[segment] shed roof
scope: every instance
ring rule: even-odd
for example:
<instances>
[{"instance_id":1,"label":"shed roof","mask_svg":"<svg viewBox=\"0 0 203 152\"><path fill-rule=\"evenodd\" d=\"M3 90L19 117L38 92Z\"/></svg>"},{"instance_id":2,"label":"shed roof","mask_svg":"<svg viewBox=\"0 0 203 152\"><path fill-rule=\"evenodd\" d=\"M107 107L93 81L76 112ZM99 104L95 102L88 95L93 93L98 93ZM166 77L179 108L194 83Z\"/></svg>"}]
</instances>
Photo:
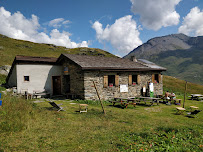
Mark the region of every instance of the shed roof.
<instances>
[{"instance_id":1,"label":"shed roof","mask_svg":"<svg viewBox=\"0 0 203 152\"><path fill-rule=\"evenodd\" d=\"M51 63L55 63L57 60L57 58L51 57L41 57L27 56L23 56L17 55L15 58L15 60L18 62L22 62L20 61L24 62L22 61L27 62L38 62Z\"/></svg>"},{"instance_id":2,"label":"shed roof","mask_svg":"<svg viewBox=\"0 0 203 152\"><path fill-rule=\"evenodd\" d=\"M134 62L129 60L129 59L118 58L112 57L106 57L94 56L80 55L66 54L62 54L62 55L71 60L81 67L84 70L94 70L98 69L105 70L131 70L135 71L140 70L146 71L147 70L162 70L160 71L164 70L159 68L154 68L150 67L138 62ZM59 59L60 61L60 56Z\"/></svg>"},{"instance_id":3,"label":"shed roof","mask_svg":"<svg viewBox=\"0 0 203 152\"><path fill-rule=\"evenodd\" d=\"M53 65L57 63L56 62L58 58L48 57L39 57L29 56L25 56L17 55L14 60L12 64L11 68L7 77L6 81L8 84L8 81L13 70L15 64L18 63L23 63L24 65L24 63L28 64L26 63L31 64L49 64Z\"/></svg>"}]
</instances>

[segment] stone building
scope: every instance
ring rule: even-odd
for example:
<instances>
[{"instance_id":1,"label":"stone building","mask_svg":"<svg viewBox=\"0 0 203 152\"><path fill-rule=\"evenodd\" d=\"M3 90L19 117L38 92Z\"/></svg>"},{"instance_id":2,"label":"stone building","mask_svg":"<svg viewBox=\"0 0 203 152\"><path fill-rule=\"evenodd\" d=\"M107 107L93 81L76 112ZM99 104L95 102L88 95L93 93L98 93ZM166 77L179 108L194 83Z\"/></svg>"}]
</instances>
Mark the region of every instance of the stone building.
<instances>
[{"instance_id":1,"label":"stone building","mask_svg":"<svg viewBox=\"0 0 203 152\"><path fill-rule=\"evenodd\" d=\"M53 95L57 95L61 94L66 95L69 97L79 98L89 100L97 100L98 98L94 86L93 81L95 82L97 89L101 99L105 100L110 99L116 97L132 97L137 96L142 94L142 89L145 85L148 89L148 83L153 81L154 90L154 94L158 95L163 93L163 88L162 77L161 72L167 70L164 68L156 65L148 61L144 60L137 60L131 61L127 59L92 56L80 55L63 54L56 60L49 58L52 62L48 62L48 58L40 58L40 62L32 61L38 57L30 57L30 62L15 61L12 66L12 70L11 70L7 79L7 82L11 87L16 86L19 93L22 88L27 88L31 92L34 90L39 89L37 90L43 89L47 90ZM29 81L25 81L25 76L29 77Z\"/></svg>"}]
</instances>

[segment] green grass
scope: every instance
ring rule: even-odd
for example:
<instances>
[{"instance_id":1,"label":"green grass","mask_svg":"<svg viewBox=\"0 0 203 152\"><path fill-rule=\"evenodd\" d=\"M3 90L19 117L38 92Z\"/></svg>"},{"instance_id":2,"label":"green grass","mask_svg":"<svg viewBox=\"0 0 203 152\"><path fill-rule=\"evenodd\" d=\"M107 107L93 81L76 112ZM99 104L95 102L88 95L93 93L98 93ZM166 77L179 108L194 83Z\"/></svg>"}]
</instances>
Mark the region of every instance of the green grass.
<instances>
[{"instance_id":1,"label":"green grass","mask_svg":"<svg viewBox=\"0 0 203 152\"><path fill-rule=\"evenodd\" d=\"M170 76L165 76L164 74L163 83L164 87L164 91L176 92L176 93L181 94L183 95L185 91L185 87L186 81L175 78ZM187 91L186 89L187 95L192 94L203 94L203 85L200 85L188 82L187 85Z\"/></svg>"},{"instance_id":2,"label":"green grass","mask_svg":"<svg viewBox=\"0 0 203 152\"><path fill-rule=\"evenodd\" d=\"M57 112L51 109L51 107L48 102L45 102L34 104L28 101L8 96L3 97L4 104L0 111L1 120L0 121L0 137L1 149L5 151L132 151L152 151L191 151L202 151L203 127L203 115L201 112L197 118L189 118L182 115L175 115L175 105L169 106L161 104L157 106L150 107L146 106L129 106L126 110L118 107L113 107L109 104L105 103L106 116L103 115L101 107L95 103L91 104L89 101L88 113L81 113L77 112L79 108L77 104L73 105L68 101L55 101L58 103L63 103L63 106L66 111ZM188 100L185 108L189 110L189 106L192 105L198 106L203 109L202 103L195 101L192 102Z\"/></svg>"},{"instance_id":3,"label":"green grass","mask_svg":"<svg viewBox=\"0 0 203 152\"><path fill-rule=\"evenodd\" d=\"M4 91L5 89L5 88L1 86L1 85L6 83L6 77L7 76L3 75L0 74L0 91Z\"/></svg>"},{"instance_id":4,"label":"green grass","mask_svg":"<svg viewBox=\"0 0 203 152\"><path fill-rule=\"evenodd\" d=\"M71 49L59 46L57 46L50 44L42 44L36 43L20 40L9 38L0 34L0 58L1 58L0 62L0 66L3 65L11 65L16 55L34 56L49 57L59 57L61 53L74 54L83 54L97 56L99 55L109 57L115 57L114 55L106 51L96 48L75 48Z\"/></svg>"},{"instance_id":5,"label":"green grass","mask_svg":"<svg viewBox=\"0 0 203 152\"><path fill-rule=\"evenodd\" d=\"M47 101L35 104L30 101L15 97L9 95L3 95L3 105L0 109L0 151L173 151L203 151L203 112L199 113L197 118L189 118L185 115L176 115L176 105L166 106L168 105L161 104L153 106L138 105L134 108L131 104L128 108L113 107L109 102L104 102L104 107L106 112L106 116L102 113L102 109L98 101L80 101L82 100L72 101L77 104L70 104L71 100L57 100L56 103L63 103L63 106L66 111L56 112ZM190 105L198 106L200 110L203 109L203 104L199 101L186 100L185 107L188 113ZM88 103L89 107L87 113L78 113L79 108L78 103ZM183 99L181 88L180 93L176 92L176 94L180 94L177 98ZM164 77L164 82L170 82L170 77ZM184 83L179 82L179 86L184 86ZM193 87L197 90L197 85ZM169 88L171 85L165 85Z\"/></svg>"}]
</instances>

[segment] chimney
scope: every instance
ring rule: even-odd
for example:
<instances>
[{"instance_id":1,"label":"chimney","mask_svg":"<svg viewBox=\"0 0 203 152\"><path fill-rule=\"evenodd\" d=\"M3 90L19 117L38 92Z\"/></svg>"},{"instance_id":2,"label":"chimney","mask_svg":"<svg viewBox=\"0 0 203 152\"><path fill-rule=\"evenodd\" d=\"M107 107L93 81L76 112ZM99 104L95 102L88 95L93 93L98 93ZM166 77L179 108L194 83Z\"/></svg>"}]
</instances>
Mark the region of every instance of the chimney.
<instances>
[{"instance_id":1,"label":"chimney","mask_svg":"<svg viewBox=\"0 0 203 152\"><path fill-rule=\"evenodd\" d=\"M135 56L131 56L131 61L136 62L137 62L137 60Z\"/></svg>"}]
</instances>

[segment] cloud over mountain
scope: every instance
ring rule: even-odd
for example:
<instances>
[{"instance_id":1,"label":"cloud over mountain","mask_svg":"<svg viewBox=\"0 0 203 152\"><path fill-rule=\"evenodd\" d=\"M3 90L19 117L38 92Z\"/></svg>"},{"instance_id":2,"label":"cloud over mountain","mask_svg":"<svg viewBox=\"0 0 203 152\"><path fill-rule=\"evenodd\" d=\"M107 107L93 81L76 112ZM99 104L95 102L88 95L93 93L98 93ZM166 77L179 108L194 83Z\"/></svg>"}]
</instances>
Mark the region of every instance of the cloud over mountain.
<instances>
[{"instance_id":1,"label":"cloud over mountain","mask_svg":"<svg viewBox=\"0 0 203 152\"><path fill-rule=\"evenodd\" d=\"M111 43L111 45L121 53L128 53L133 49L138 46L142 44L142 42L139 37L140 34L135 21L133 20L131 15L127 15L129 16L125 16L116 20L114 24L110 25L107 25L104 29L103 26L99 21L94 22L92 26L93 29L95 29L97 38L101 43L105 41Z\"/></svg>"},{"instance_id":2,"label":"cloud over mountain","mask_svg":"<svg viewBox=\"0 0 203 152\"><path fill-rule=\"evenodd\" d=\"M184 19L182 25L180 26L178 31L181 33L182 33L193 36L202 36L203 34L203 9L202 11L197 7L195 7L190 10L190 11L187 15L187 16L182 19Z\"/></svg>"},{"instance_id":3,"label":"cloud over mountain","mask_svg":"<svg viewBox=\"0 0 203 152\"><path fill-rule=\"evenodd\" d=\"M140 20L143 25L149 29L155 30L159 30L161 27L165 27L175 25L177 25L179 22L180 15L175 11L175 6L182 0L131 0L132 5L131 9L134 14L136 15L136 14L140 15Z\"/></svg>"},{"instance_id":4,"label":"cloud over mountain","mask_svg":"<svg viewBox=\"0 0 203 152\"><path fill-rule=\"evenodd\" d=\"M81 42L83 43L78 43L71 41L70 37L70 33L69 33L65 31L61 32L57 29L52 29L50 33L40 32L39 31L41 27L40 23L39 25L38 17L34 15L29 19L27 19L24 15L19 12L12 14L8 11L3 8L5 7L0 7L0 33L4 35L8 36L12 38L30 41L40 43L48 43L66 47L70 48L79 47L88 47L88 42L86 41ZM55 19L57 20L53 20L49 23L55 28L60 26L60 22L62 24L67 24L68 22L63 19Z\"/></svg>"}]
</instances>

